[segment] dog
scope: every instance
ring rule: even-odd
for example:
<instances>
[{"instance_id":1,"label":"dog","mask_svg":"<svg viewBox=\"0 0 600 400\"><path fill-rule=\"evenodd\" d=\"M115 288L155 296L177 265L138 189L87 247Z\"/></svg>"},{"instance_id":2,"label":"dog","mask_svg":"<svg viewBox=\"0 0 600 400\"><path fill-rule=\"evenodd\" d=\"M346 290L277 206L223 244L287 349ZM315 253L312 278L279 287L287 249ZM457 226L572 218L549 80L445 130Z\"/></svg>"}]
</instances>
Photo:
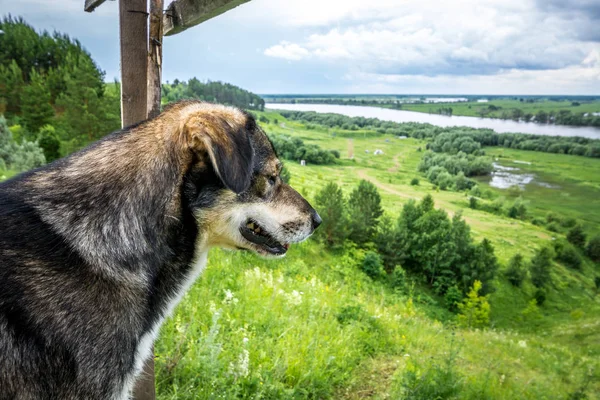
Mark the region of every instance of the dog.
<instances>
[{"instance_id":1,"label":"dog","mask_svg":"<svg viewBox=\"0 0 600 400\"><path fill-rule=\"evenodd\" d=\"M195 101L186 101L172 105L157 117L113 133L79 152L0 184L0 399L127 399L155 340L161 324L205 267L209 248L216 247L247 250L268 257L283 257L291 244L306 240L321 222L319 215L304 198L280 179L281 164L268 138L250 114L232 107Z\"/></svg>"}]
</instances>

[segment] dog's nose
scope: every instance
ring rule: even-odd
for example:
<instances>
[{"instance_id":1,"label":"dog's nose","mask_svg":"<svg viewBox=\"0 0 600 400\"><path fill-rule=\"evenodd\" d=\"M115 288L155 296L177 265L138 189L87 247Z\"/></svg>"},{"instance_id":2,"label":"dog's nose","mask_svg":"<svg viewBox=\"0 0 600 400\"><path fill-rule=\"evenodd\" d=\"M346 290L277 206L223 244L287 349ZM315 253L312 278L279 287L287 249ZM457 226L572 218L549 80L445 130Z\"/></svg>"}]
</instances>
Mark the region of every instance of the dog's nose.
<instances>
[{"instance_id":1,"label":"dog's nose","mask_svg":"<svg viewBox=\"0 0 600 400\"><path fill-rule=\"evenodd\" d=\"M317 228L322 222L322 220L318 213L314 210L313 210L312 214L312 218L313 230Z\"/></svg>"}]
</instances>

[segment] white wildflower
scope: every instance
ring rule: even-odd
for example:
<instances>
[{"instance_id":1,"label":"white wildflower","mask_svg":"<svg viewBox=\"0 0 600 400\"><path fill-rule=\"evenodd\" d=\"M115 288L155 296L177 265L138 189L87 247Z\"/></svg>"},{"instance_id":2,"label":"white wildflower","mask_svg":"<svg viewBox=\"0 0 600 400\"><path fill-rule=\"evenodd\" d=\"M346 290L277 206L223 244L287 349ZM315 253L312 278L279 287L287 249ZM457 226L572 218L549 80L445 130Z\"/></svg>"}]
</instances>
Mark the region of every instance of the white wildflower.
<instances>
[{"instance_id":1,"label":"white wildflower","mask_svg":"<svg viewBox=\"0 0 600 400\"><path fill-rule=\"evenodd\" d=\"M527 346L527 344L525 340L521 340L518 342L518 346L522 348L526 348Z\"/></svg>"}]
</instances>

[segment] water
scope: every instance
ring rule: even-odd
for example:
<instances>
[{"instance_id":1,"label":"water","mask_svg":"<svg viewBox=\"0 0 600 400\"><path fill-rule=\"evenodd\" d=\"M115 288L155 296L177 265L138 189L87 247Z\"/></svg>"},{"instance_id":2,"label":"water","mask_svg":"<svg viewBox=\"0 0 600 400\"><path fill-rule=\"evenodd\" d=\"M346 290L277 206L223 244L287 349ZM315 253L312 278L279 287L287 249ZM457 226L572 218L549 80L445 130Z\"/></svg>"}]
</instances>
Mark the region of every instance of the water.
<instances>
[{"instance_id":1,"label":"water","mask_svg":"<svg viewBox=\"0 0 600 400\"><path fill-rule=\"evenodd\" d=\"M488 128L500 133L509 133L513 132L552 136L578 136L596 139L600 139L600 128L590 127L580 127L557 125L531 123L497 119L460 116L449 116L375 107L320 104L290 104L266 103L265 108L298 111L314 111L322 113L334 113L354 117L378 118L384 120L399 122L408 122L429 123L433 125L444 127L457 126L465 126L475 128Z\"/></svg>"},{"instance_id":2,"label":"water","mask_svg":"<svg viewBox=\"0 0 600 400\"><path fill-rule=\"evenodd\" d=\"M498 163L493 163L494 171L493 171L489 180L489 186L501 189L507 189L513 186L517 186L523 189L529 184L536 184L548 189L558 189L561 187L546 182L540 181L536 175L532 173L524 172L519 168L515 167L504 166ZM514 160L513 163L520 164L531 164L531 163L522 161Z\"/></svg>"}]
</instances>

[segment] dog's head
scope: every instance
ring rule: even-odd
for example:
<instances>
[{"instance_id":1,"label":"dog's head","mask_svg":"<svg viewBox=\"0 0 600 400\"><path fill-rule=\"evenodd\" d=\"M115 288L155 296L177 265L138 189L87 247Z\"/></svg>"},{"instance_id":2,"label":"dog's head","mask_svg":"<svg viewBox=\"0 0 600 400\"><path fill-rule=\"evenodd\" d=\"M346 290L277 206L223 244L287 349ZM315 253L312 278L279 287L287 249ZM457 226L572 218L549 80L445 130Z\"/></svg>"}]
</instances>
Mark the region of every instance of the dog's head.
<instances>
[{"instance_id":1,"label":"dog's head","mask_svg":"<svg viewBox=\"0 0 600 400\"><path fill-rule=\"evenodd\" d=\"M234 108L206 103L192 103L184 113L182 131L185 142L192 152L193 160L184 182L184 200L195 217L203 245L250 250L264 256L283 256L291 243L300 242L308 238L321 222L319 215L301 195L282 181L280 175L282 166L266 134L258 127L253 116Z\"/></svg>"}]
</instances>

